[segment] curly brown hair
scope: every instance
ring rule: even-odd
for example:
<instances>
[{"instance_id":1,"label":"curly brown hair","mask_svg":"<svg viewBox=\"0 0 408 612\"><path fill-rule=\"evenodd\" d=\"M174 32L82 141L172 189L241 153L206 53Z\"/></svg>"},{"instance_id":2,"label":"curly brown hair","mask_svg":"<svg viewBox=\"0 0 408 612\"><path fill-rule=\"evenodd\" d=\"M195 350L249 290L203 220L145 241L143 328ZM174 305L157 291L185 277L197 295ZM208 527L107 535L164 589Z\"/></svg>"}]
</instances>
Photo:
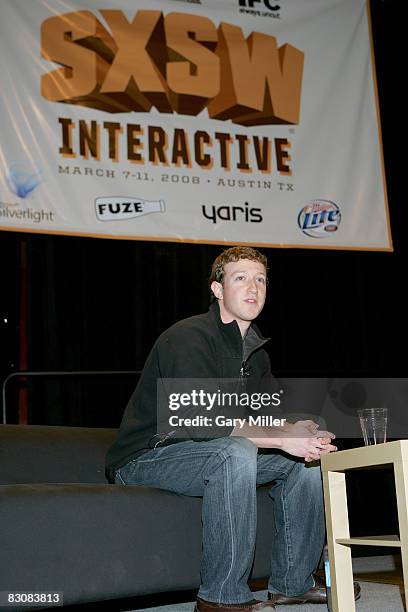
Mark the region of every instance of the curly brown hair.
<instances>
[{"instance_id":1,"label":"curly brown hair","mask_svg":"<svg viewBox=\"0 0 408 612\"><path fill-rule=\"evenodd\" d=\"M209 279L209 286L211 294L211 300L215 299L211 289L211 284L216 281L222 284L224 277L225 265L232 262L236 262L242 259L246 259L259 262L265 267L266 272L268 272L267 257L254 248L237 246L238 247L232 247L221 252L213 262L211 272Z\"/></svg>"}]
</instances>

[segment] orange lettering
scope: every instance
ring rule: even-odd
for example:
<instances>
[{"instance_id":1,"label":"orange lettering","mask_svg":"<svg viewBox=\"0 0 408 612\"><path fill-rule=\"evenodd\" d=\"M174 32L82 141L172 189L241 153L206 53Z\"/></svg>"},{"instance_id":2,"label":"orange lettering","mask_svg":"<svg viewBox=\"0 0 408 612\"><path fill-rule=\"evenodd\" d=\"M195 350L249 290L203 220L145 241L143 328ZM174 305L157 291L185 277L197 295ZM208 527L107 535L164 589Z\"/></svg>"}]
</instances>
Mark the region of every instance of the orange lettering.
<instances>
[{"instance_id":1,"label":"orange lettering","mask_svg":"<svg viewBox=\"0 0 408 612\"><path fill-rule=\"evenodd\" d=\"M113 112L118 109L109 99L99 95L100 85L103 81L116 49L114 42L98 19L89 11L79 11L59 16L51 17L43 22L41 30L41 56L62 66L62 67L43 75L41 79L41 92L43 97L50 101L80 104Z\"/></svg>"},{"instance_id":2,"label":"orange lettering","mask_svg":"<svg viewBox=\"0 0 408 612\"><path fill-rule=\"evenodd\" d=\"M165 57L163 50L164 31L162 14L158 11L138 11L130 24L121 10L100 10L111 29L118 48L115 58L103 84L101 91L123 102L128 110L147 111L154 105L162 112L172 112L168 97L168 88L164 77Z\"/></svg>"},{"instance_id":3,"label":"orange lettering","mask_svg":"<svg viewBox=\"0 0 408 612\"><path fill-rule=\"evenodd\" d=\"M278 49L275 37L257 33L251 34L246 42L241 28L223 22L219 28L219 43L216 50L221 62L221 91L208 105L209 116L218 119L231 119L235 122L243 125L276 124L295 124L299 121L301 85L304 54L291 45L285 45Z\"/></svg>"},{"instance_id":4,"label":"orange lettering","mask_svg":"<svg viewBox=\"0 0 408 612\"><path fill-rule=\"evenodd\" d=\"M62 66L42 76L41 93L47 100L87 106L110 112L149 112L154 106L159 112L197 115L207 106L209 118L232 121L247 126L270 124L295 124L299 122L304 53L289 44L285 44L278 48L276 37L254 32L246 40L240 27L222 22L217 30L211 20L206 17L175 12L164 17L160 11L139 10L131 22L121 10L100 10L110 29L110 33L90 11L78 11L46 19L41 26L42 56ZM270 155L263 144L255 142L257 160L265 170L270 164ZM238 141L240 154L239 169L243 171L249 170L246 148L247 143L243 135ZM229 167L228 150L229 140L219 139L222 162ZM166 150L157 132L156 157L162 162ZM116 145L116 130L111 125L108 129L113 156ZM205 168L209 159L200 155ZM197 144L200 151L204 140ZM281 153L282 159L289 156Z\"/></svg>"},{"instance_id":5,"label":"orange lettering","mask_svg":"<svg viewBox=\"0 0 408 612\"><path fill-rule=\"evenodd\" d=\"M207 104L209 99L218 94L220 77L219 58L211 51L215 49L218 37L215 26L208 18L180 13L171 13L165 17L165 28L167 45L170 50L170 61L167 66L167 79L171 92L170 96L173 108L176 112L191 115L197 115Z\"/></svg>"}]
</instances>

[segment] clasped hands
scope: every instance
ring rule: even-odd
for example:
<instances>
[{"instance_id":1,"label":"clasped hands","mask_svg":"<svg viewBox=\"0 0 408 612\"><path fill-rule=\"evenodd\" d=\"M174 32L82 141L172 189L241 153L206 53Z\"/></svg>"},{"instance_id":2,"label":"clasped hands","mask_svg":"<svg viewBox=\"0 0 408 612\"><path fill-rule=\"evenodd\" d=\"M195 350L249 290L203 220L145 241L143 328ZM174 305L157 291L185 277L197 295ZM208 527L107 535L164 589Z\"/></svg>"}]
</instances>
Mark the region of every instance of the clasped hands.
<instances>
[{"instance_id":1,"label":"clasped hands","mask_svg":"<svg viewBox=\"0 0 408 612\"><path fill-rule=\"evenodd\" d=\"M311 420L301 420L294 423L287 423L284 428L284 435L282 441L282 450L292 455L299 457L304 457L306 462L319 460L321 456L337 450L337 447L330 443L336 437L333 433L326 431L318 431L320 425Z\"/></svg>"}]
</instances>

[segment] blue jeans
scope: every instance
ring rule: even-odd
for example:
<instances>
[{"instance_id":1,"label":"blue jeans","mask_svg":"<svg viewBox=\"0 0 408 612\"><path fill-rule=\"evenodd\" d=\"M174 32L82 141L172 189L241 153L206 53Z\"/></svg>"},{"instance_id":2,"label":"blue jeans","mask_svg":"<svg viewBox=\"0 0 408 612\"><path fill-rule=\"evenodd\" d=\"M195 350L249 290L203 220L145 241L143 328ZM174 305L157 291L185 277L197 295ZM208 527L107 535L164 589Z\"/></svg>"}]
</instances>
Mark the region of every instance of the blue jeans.
<instances>
[{"instance_id":1,"label":"blue jeans","mask_svg":"<svg viewBox=\"0 0 408 612\"><path fill-rule=\"evenodd\" d=\"M198 596L207 601L219 603L241 603L254 599L247 583L254 556L256 532L256 486L274 480L269 494L272 499L276 531L271 558L271 572L268 585L269 591L292 595L303 594L313 585L312 573L317 567L324 543L324 526L323 501L320 468L308 466L296 458L279 451L260 453L254 443L243 437L226 437L202 442L184 441L149 451L116 471L116 483L128 485L134 484L155 487L190 496L202 496L203 551L201 566L201 585Z\"/></svg>"}]
</instances>

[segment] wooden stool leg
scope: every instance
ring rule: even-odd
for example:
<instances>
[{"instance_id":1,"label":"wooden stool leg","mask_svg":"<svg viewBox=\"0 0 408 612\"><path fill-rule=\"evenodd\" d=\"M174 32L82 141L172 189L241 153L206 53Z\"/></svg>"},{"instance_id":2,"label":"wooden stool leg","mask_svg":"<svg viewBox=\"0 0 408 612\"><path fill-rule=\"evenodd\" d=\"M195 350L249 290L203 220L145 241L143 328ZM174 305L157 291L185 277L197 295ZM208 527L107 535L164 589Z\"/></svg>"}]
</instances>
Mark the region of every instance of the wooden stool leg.
<instances>
[{"instance_id":1,"label":"wooden stool leg","mask_svg":"<svg viewBox=\"0 0 408 612\"><path fill-rule=\"evenodd\" d=\"M405 607L407 610L408 604L408 464L405 462L394 462L394 473L396 488L396 492L398 512L399 525L401 548L402 563L404 584L405 600Z\"/></svg>"},{"instance_id":2,"label":"wooden stool leg","mask_svg":"<svg viewBox=\"0 0 408 612\"><path fill-rule=\"evenodd\" d=\"M345 479L345 474L340 472L333 472L323 470L323 479L328 547L330 565L332 600L333 612L355 612L351 551L349 546L336 543L337 538L350 538Z\"/></svg>"}]
</instances>

